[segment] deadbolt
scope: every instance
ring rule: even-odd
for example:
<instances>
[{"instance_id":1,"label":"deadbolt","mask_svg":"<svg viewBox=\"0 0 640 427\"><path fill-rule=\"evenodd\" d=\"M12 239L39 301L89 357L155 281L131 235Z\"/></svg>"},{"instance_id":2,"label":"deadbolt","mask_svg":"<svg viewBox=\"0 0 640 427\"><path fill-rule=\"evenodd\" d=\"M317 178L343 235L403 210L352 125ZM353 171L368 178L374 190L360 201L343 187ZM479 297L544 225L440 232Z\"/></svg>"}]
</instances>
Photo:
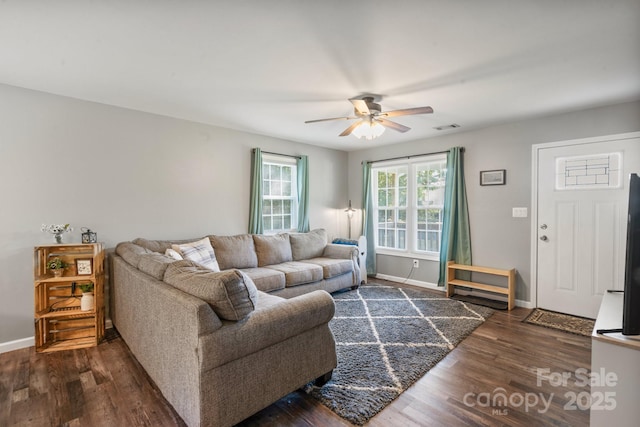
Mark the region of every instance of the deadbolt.
<instances>
[{"instance_id":1,"label":"deadbolt","mask_svg":"<svg viewBox=\"0 0 640 427\"><path fill-rule=\"evenodd\" d=\"M547 225L546 224L542 224L540 227L540 229L545 230L547 229Z\"/></svg>"}]
</instances>

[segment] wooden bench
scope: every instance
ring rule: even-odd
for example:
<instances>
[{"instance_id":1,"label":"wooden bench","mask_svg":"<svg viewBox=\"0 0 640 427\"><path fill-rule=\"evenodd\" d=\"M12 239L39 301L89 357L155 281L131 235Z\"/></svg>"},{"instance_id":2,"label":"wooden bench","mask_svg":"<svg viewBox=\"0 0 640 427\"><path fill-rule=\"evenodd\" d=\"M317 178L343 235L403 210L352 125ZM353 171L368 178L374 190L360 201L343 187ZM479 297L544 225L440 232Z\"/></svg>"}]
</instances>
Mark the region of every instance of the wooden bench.
<instances>
[{"instance_id":1,"label":"wooden bench","mask_svg":"<svg viewBox=\"0 0 640 427\"><path fill-rule=\"evenodd\" d=\"M450 297L455 294L455 286L460 286L506 295L508 298L508 310L512 310L515 305L515 279L516 269L514 268L508 270L495 268L478 266L457 264L450 260L447 265L447 287L446 296ZM488 274L507 277L507 287L486 284L457 279L455 273L456 270L475 272Z\"/></svg>"}]
</instances>

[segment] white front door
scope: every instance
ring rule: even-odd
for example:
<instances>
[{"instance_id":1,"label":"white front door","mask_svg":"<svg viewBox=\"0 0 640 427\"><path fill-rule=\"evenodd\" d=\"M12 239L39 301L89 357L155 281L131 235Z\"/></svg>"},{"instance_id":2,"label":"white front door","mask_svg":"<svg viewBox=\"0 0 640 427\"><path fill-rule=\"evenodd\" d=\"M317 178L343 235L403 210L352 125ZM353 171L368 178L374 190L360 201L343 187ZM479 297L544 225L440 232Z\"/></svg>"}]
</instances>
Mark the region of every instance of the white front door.
<instances>
[{"instance_id":1,"label":"white front door","mask_svg":"<svg viewBox=\"0 0 640 427\"><path fill-rule=\"evenodd\" d=\"M596 318L603 293L608 289L622 289L624 278L624 267L629 173L640 171L640 136L634 134L577 141L567 141L566 146L561 143L539 149L537 163L537 307L554 311L591 318Z\"/></svg>"}]
</instances>

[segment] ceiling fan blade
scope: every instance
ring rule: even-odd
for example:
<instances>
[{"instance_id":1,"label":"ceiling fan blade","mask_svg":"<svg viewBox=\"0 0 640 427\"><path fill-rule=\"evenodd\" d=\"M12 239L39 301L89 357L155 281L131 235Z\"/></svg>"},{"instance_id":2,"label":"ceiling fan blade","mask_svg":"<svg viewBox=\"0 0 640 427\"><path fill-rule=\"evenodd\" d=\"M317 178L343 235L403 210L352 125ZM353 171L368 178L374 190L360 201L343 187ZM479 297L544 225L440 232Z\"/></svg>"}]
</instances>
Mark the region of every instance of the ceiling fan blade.
<instances>
[{"instance_id":1,"label":"ceiling fan blade","mask_svg":"<svg viewBox=\"0 0 640 427\"><path fill-rule=\"evenodd\" d=\"M359 114L363 115L367 115L371 114L369 108L364 100L358 99L350 99L349 101L353 104L355 109Z\"/></svg>"},{"instance_id":2,"label":"ceiling fan blade","mask_svg":"<svg viewBox=\"0 0 640 427\"><path fill-rule=\"evenodd\" d=\"M405 109L396 110L384 112L379 115L381 116L390 117L394 117L407 115L424 114L433 113L433 108L426 106L428 107L420 107Z\"/></svg>"},{"instance_id":3,"label":"ceiling fan blade","mask_svg":"<svg viewBox=\"0 0 640 427\"><path fill-rule=\"evenodd\" d=\"M362 121L358 121L354 123L342 132L339 136L345 136L350 135L361 123L362 125Z\"/></svg>"},{"instance_id":4,"label":"ceiling fan blade","mask_svg":"<svg viewBox=\"0 0 640 427\"><path fill-rule=\"evenodd\" d=\"M378 117L373 120L388 128L390 128L403 133L406 132L412 128L408 127L392 121L382 118Z\"/></svg>"},{"instance_id":5,"label":"ceiling fan blade","mask_svg":"<svg viewBox=\"0 0 640 427\"><path fill-rule=\"evenodd\" d=\"M357 117L336 117L334 118L330 118L311 120L306 121L303 123L312 123L328 121L339 120L350 120L359 118Z\"/></svg>"}]
</instances>

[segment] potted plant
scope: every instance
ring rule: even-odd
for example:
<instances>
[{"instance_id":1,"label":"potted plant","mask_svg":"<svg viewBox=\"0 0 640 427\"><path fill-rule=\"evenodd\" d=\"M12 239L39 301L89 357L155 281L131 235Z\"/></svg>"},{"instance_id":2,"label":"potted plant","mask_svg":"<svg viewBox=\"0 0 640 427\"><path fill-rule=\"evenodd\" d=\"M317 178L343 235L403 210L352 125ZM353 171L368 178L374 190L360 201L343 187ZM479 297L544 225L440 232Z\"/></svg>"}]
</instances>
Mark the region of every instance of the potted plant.
<instances>
[{"instance_id":1,"label":"potted plant","mask_svg":"<svg viewBox=\"0 0 640 427\"><path fill-rule=\"evenodd\" d=\"M67 263L64 262L61 258L57 257L55 257L47 262L47 268L52 271L55 277L60 277L63 273L65 268L67 267Z\"/></svg>"},{"instance_id":2,"label":"potted plant","mask_svg":"<svg viewBox=\"0 0 640 427\"><path fill-rule=\"evenodd\" d=\"M93 309L94 305L94 293L93 295L94 284L91 282L87 283L78 285L82 292L81 303L81 311L89 311Z\"/></svg>"}]
</instances>

